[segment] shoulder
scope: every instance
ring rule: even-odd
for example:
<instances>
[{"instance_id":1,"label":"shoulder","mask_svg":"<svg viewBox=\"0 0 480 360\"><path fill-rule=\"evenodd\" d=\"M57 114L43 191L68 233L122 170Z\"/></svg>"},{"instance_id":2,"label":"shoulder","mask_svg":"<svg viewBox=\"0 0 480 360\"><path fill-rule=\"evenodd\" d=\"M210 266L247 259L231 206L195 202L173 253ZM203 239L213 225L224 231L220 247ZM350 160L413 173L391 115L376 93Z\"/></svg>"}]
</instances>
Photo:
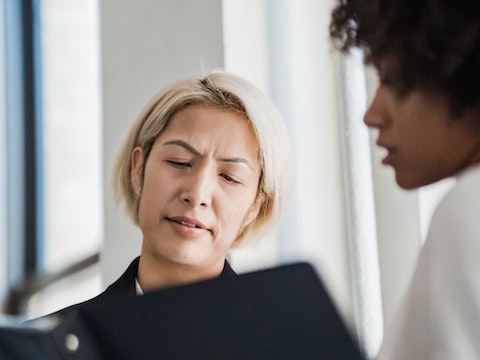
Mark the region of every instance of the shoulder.
<instances>
[{"instance_id":1,"label":"shoulder","mask_svg":"<svg viewBox=\"0 0 480 360\"><path fill-rule=\"evenodd\" d=\"M138 270L139 261L139 257L136 257L130 264L121 276L105 290L105 294L110 296L114 296L135 295L135 280L137 276Z\"/></svg>"},{"instance_id":2,"label":"shoulder","mask_svg":"<svg viewBox=\"0 0 480 360\"><path fill-rule=\"evenodd\" d=\"M133 260L123 274L103 292L98 295L97 296L87 300L64 308L46 316L47 317L53 317L64 318L74 311L87 307L94 307L98 303L109 299L113 297L120 297L135 296L135 278L137 274L139 258Z\"/></svg>"},{"instance_id":3,"label":"shoulder","mask_svg":"<svg viewBox=\"0 0 480 360\"><path fill-rule=\"evenodd\" d=\"M456 184L451 191L447 194L442 202L444 207L447 205L462 205L467 207L471 206L476 207L480 206L479 204L480 194L479 190L480 180L480 165L476 165L466 169L456 177Z\"/></svg>"}]
</instances>

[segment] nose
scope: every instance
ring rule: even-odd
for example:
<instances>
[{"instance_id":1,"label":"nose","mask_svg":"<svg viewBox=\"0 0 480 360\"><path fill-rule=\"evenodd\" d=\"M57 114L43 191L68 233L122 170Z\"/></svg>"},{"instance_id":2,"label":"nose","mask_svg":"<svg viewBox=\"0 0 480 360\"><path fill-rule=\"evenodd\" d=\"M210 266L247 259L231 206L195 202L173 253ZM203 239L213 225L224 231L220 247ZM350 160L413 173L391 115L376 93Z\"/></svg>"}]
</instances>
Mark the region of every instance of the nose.
<instances>
[{"instance_id":1,"label":"nose","mask_svg":"<svg viewBox=\"0 0 480 360\"><path fill-rule=\"evenodd\" d=\"M193 168L191 172L186 177L181 193L181 201L186 204L192 207L208 207L211 203L215 184L215 180L210 173L208 167L200 167L196 168Z\"/></svg>"},{"instance_id":2,"label":"nose","mask_svg":"<svg viewBox=\"0 0 480 360\"><path fill-rule=\"evenodd\" d=\"M382 86L379 86L372 101L364 115L364 123L369 127L379 128L384 125L387 117L386 109L385 96L386 96L385 91Z\"/></svg>"}]
</instances>

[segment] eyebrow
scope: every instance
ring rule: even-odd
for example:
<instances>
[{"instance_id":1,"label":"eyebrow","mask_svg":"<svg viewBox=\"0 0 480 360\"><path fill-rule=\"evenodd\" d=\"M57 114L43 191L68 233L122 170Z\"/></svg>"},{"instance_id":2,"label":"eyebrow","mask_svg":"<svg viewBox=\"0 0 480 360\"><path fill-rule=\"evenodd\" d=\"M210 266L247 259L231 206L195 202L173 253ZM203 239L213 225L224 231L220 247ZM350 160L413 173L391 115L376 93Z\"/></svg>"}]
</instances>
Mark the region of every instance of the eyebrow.
<instances>
[{"instance_id":1,"label":"eyebrow","mask_svg":"<svg viewBox=\"0 0 480 360\"><path fill-rule=\"evenodd\" d=\"M163 143L162 145L174 145L179 146L183 148L193 154L197 156L201 156L201 153L192 146L186 142L182 140L171 140ZM247 159L239 157L235 157L231 158L222 158L218 159L220 162L235 163L245 164L248 167L253 171L254 170L252 165Z\"/></svg>"}]
</instances>

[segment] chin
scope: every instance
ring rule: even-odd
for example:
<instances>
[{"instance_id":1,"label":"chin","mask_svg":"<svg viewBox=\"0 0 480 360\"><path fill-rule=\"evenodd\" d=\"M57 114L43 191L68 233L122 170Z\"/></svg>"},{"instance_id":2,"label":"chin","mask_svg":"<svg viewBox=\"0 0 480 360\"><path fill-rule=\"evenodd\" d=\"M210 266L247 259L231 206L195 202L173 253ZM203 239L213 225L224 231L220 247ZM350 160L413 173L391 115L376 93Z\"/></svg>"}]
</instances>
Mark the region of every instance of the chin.
<instances>
[{"instance_id":1,"label":"chin","mask_svg":"<svg viewBox=\"0 0 480 360\"><path fill-rule=\"evenodd\" d=\"M421 179L415 178L403 177L399 176L396 172L396 181L399 187L405 190L414 190L424 186L430 185L440 180L442 180L437 178L431 179Z\"/></svg>"},{"instance_id":2,"label":"chin","mask_svg":"<svg viewBox=\"0 0 480 360\"><path fill-rule=\"evenodd\" d=\"M416 179L414 179L406 177L402 177L400 173L399 175L397 171L396 173L396 177L395 177L397 185L401 188L405 190L413 190L418 188L424 185L428 185Z\"/></svg>"}]
</instances>

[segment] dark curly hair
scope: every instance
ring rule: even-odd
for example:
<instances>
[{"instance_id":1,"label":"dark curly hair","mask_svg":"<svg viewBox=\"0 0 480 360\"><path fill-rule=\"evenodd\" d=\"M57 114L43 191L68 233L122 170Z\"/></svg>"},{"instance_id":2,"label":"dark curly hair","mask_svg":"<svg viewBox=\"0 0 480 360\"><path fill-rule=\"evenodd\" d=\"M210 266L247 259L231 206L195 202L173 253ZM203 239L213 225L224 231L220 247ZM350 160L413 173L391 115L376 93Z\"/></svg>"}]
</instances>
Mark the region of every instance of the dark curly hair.
<instances>
[{"instance_id":1,"label":"dark curly hair","mask_svg":"<svg viewBox=\"0 0 480 360\"><path fill-rule=\"evenodd\" d=\"M480 1L454 0L340 0L332 13L330 28L330 35L337 47L345 53L354 46L363 49L366 63L372 64L378 69L381 80L387 82L401 97L414 89L440 93L448 97L453 115L461 115L464 111L473 110L480 114Z\"/></svg>"}]
</instances>

